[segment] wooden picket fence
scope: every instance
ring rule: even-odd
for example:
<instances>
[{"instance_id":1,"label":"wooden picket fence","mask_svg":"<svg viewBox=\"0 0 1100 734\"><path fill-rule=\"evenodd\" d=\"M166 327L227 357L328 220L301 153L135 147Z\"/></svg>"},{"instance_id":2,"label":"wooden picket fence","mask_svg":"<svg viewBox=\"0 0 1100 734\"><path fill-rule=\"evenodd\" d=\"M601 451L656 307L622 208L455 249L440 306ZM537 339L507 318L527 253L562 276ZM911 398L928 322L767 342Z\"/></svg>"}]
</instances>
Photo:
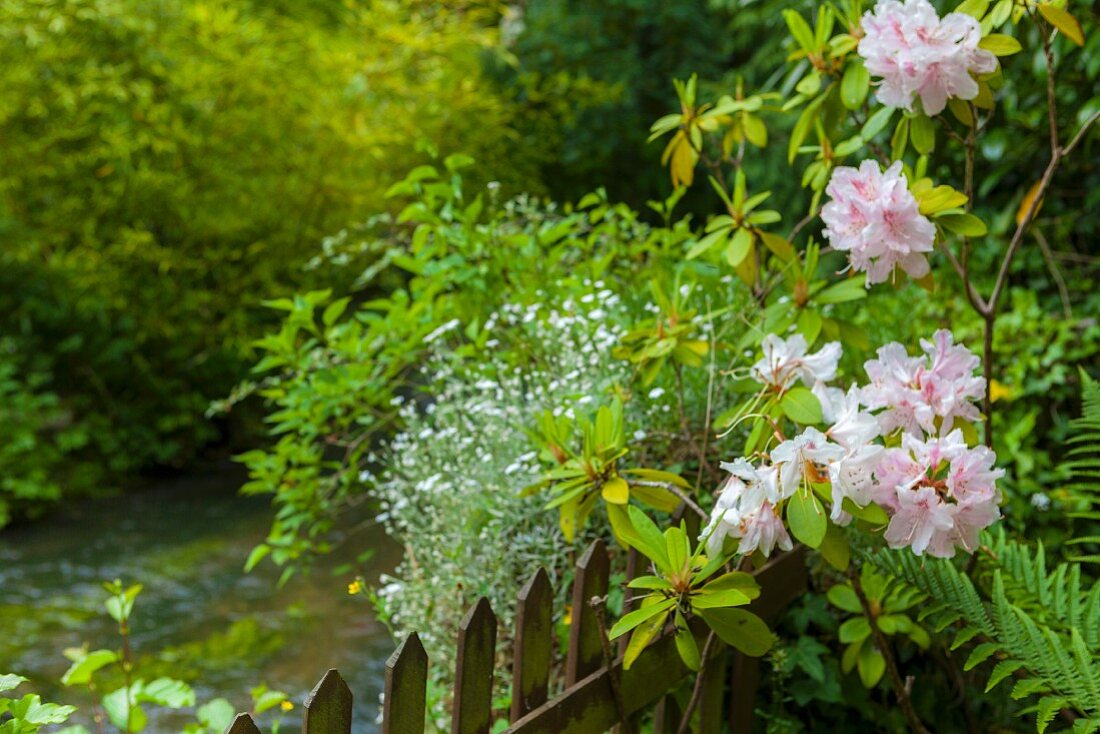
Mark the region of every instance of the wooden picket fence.
<instances>
[{"instance_id":1,"label":"wooden picket fence","mask_svg":"<svg viewBox=\"0 0 1100 734\"><path fill-rule=\"evenodd\" d=\"M623 723L620 711L634 723L652 709L655 733L675 732L681 718L676 698L672 694L691 673L680 659L670 629L652 641L627 671L622 669L623 638L612 666L606 665L599 616L588 600L607 594L610 569L607 548L596 540L578 560L572 594L572 618L562 691L550 697L550 673L553 666L552 619L553 592L546 571L540 568L520 591L517 604L511 709L506 734L598 734ZM459 626L451 734L488 734L493 724L492 706L497 619L484 596L471 607ZM723 646L709 658L698 707L697 734L718 734L726 721L732 734L750 731L759 676L759 660L734 653ZM416 632L404 640L386 663L382 734L423 734L428 658ZM350 734L352 727L352 693L337 671L330 669L306 699L302 734ZM803 554L797 550L776 557L754 573L763 591L749 608L765 619L774 618L807 588ZM225 734L260 734L250 714L239 714ZM638 557L632 553L628 560L627 576L633 576ZM613 681L619 681L620 700L614 694Z\"/></svg>"}]
</instances>

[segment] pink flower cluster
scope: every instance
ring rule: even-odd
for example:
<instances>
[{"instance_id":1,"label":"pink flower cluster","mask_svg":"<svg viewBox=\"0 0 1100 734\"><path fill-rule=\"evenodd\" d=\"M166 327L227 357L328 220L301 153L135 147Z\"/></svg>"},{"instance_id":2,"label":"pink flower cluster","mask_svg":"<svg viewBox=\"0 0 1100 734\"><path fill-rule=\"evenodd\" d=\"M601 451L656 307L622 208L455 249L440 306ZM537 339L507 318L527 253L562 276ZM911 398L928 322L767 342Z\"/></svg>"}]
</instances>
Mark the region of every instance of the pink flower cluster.
<instances>
[{"instance_id":1,"label":"pink flower cluster","mask_svg":"<svg viewBox=\"0 0 1100 734\"><path fill-rule=\"evenodd\" d=\"M848 252L851 267L857 271L865 271L867 285L888 281L896 265L915 279L928 275L930 269L925 254L932 251L935 237L935 226L921 214L915 198L909 190L900 160L883 172L875 161L865 159L858 168L837 167L825 190L831 199L822 207L821 218L825 225L824 235L834 249Z\"/></svg>"},{"instance_id":2,"label":"pink flower cluster","mask_svg":"<svg viewBox=\"0 0 1100 734\"><path fill-rule=\"evenodd\" d=\"M985 381L973 373L980 362L967 348L955 344L950 331L939 330L931 341L921 340L924 356L910 357L899 343L888 344L878 351L878 358L864 363L871 384L845 391L825 384L835 376L839 349L829 344L825 368L794 375L812 383L828 430L809 427L771 450L767 461L758 466L743 458L721 465L730 475L723 486L704 534L710 555L719 554L727 538L737 539L739 554L792 548L792 541L781 518L782 506L797 492L811 492L810 483L830 482L832 501L830 520L843 526L852 519L843 506L846 499L859 509L875 502L891 517L884 536L891 548L910 547L914 553L951 558L958 548L971 553L977 546L980 531L999 519L1001 495L995 483L1005 472L994 467L996 455L985 446L968 447L956 423L981 417L973 402L983 394ZM806 358L805 342L771 335L765 339L765 359L754 365L754 374L767 385L795 380L776 380L782 369ZM888 448L876 440L900 432L901 446ZM795 360L775 359L780 354Z\"/></svg>"},{"instance_id":3,"label":"pink flower cluster","mask_svg":"<svg viewBox=\"0 0 1100 734\"><path fill-rule=\"evenodd\" d=\"M870 73L882 80L875 95L886 106L911 110L914 98L919 95L925 114L932 115L941 113L949 98L975 99L980 89L972 74L992 73L997 67L996 56L978 47L982 33L977 19L962 13L950 13L941 19L928 0L882 0L861 19L864 36L859 42L858 51Z\"/></svg>"},{"instance_id":4,"label":"pink flower cluster","mask_svg":"<svg viewBox=\"0 0 1100 734\"><path fill-rule=\"evenodd\" d=\"M891 343L877 350L878 358L864 363L870 383L862 389L862 399L871 410L885 409L878 417L884 434L899 428L912 435L945 433L951 430L957 420L974 421L981 417L975 402L985 394L985 379L974 374L980 363L979 358L962 345L955 345L951 331L943 329L936 331L931 341L921 339L924 356L911 357L899 343Z\"/></svg>"},{"instance_id":5,"label":"pink flower cluster","mask_svg":"<svg viewBox=\"0 0 1100 734\"><path fill-rule=\"evenodd\" d=\"M769 334L762 341L763 357L751 366L753 378L780 391L786 390L799 380L811 387L822 381L826 382L835 378L839 358L841 354L841 346L839 342L829 342L817 352L808 355L808 346L804 337L800 334L796 334L785 340L777 335Z\"/></svg>"}]
</instances>

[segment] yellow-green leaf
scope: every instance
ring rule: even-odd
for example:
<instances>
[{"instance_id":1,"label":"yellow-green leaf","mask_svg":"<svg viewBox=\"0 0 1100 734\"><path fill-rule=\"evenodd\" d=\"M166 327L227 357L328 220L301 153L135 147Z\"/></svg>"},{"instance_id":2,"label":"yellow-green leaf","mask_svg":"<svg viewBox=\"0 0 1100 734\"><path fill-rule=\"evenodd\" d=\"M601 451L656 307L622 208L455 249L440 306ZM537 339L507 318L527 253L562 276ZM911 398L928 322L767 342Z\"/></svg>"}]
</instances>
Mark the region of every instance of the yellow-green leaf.
<instances>
[{"instance_id":1,"label":"yellow-green leaf","mask_svg":"<svg viewBox=\"0 0 1100 734\"><path fill-rule=\"evenodd\" d=\"M1081 25L1075 17L1066 10L1050 4L1040 4L1038 9L1045 19L1077 45L1084 46L1084 36Z\"/></svg>"},{"instance_id":2,"label":"yellow-green leaf","mask_svg":"<svg viewBox=\"0 0 1100 734\"><path fill-rule=\"evenodd\" d=\"M1004 34L991 34L983 38L979 43L979 47L992 53L997 56L1007 56L1012 55L1021 51L1022 47L1018 40L1011 36Z\"/></svg>"}]
</instances>

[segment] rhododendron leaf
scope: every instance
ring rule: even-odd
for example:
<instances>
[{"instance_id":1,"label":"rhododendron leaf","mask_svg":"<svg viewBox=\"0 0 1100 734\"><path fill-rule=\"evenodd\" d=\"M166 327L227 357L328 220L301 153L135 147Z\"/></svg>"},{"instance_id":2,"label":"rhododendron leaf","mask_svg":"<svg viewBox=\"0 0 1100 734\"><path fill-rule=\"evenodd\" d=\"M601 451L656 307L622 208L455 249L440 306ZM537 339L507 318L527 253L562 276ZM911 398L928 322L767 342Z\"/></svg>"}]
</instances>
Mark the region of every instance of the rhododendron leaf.
<instances>
[{"instance_id":1,"label":"rhododendron leaf","mask_svg":"<svg viewBox=\"0 0 1100 734\"><path fill-rule=\"evenodd\" d=\"M687 562L690 556L690 542L686 533L682 528L673 526L665 530L664 537L670 568L674 573L678 573L687 567Z\"/></svg>"},{"instance_id":2,"label":"rhododendron leaf","mask_svg":"<svg viewBox=\"0 0 1100 734\"><path fill-rule=\"evenodd\" d=\"M829 602L841 609L841 610L853 613L862 613L862 606L852 586L847 583L841 583L830 587L826 595Z\"/></svg>"},{"instance_id":3,"label":"rhododendron leaf","mask_svg":"<svg viewBox=\"0 0 1100 734\"><path fill-rule=\"evenodd\" d=\"M974 97L972 101L975 106L984 109L991 110L994 106L994 99L989 84L984 80L979 81L979 89L978 94Z\"/></svg>"},{"instance_id":4,"label":"rhododendron leaf","mask_svg":"<svg viewBox=\"0 0 1100 734\"><path fill-rule=\"evenodd\" d=\"M846 67L841 84L840 91L842 104L849 110L856 110L862 107L870 88L870 74L858 57L853 57Z\"/></svg>"},{"instance_id":5,"label":"rhododendron leaf","mask_svg":"<svg viewBox=\"0 0 1100 734\"><path fill-rule=\"evenodd\" d=\"M711 592L703 592L691 597L692 608L696 610L747 605L752 599L745 593L738 589L727 589Z\"/></svg>"},{"instance_id":6,"label":"rhododendron leaf","mask_svg":"<svg viewBox=\"0 0 1100 734\"><path fill-rule=\"evenodd\" d=\"M798 332L802 334L805 338L807 343L812 345L816 340L821 331L823 323L822 317L818 312L808 309L804 309L799 316L797 324Z\"/></svg>"},{"instance_id":7,"label":"rhododendron leaf","mask_svg":"<svg viewBox=\"0 0 1100 734\"><path fill-rule=\"evenodd\" d=\"M882 107L869 117L863 126L860 132L860 136L865 140L870 140L873 138L887 126L894 112L894 108L888 107Z\"/></svg>"},{"instance_id":8,"label":"rhododendron leaf","mask_svg":"<svg viewBox=\"0 0 1100 734\"><path fill-rule=\"evenodd\" d=\"M929 272L921 277L912 279L919 287L931 293L935 291L935 287L934 276L932 272Z\"/></svg>"},{"instance_id":9,"label":"rhododendron leaf","mask_svg":"<svg viewBox=\"0 0 1100 734\"><path fill-rule=\"evenodd\" d=\"M805 19L797 12L793 10L784 10L783 15L791 34L804 51L811 52L814 47L814 36L812 31Z\"/></svg>"},{"instance_id":10,"label":"rhododendron leaf","mask_svg":"<svg viewBox=\"0 0 1100 734\"><path fill-rule=\"evenodd\" d=\"M1032 204L1039 192L1041 181L1036 181L1029 189L1021 201L1015 217L1015 222L1017 226L1021 226L1027 216ZM1037 215L1044 201L1040 200L1032 213L1032 217Z\"/></svg>"},{"instance_id":11,"label":"rhododendron leaf","mask_svg":"<svg viewBox=\"0 0 1100 734\"><path fill-rule=\"evenodd\" d=\"M858 669L861 681L866 688L872 688L878 683L885 671L885 661L883 655L871 645L865 645L861 650L858 661Z\"/></svg>"},{"instance_id":12,"label":"rhododendron leaf","mask_svg":"<svg viewBox=\"0 0 1100 734\"><path fill-rule=\"evenodd\" d=\"M1075 17L1064 9L1045 3L1038 5L1038 10L1045 19L1078 46L1084 46L1084 37L1081 25Z\"/></svg>"},{"instance_id":13,"label":"rhododendron leaf","mask_svg":"<svg viewBox=\"0 0 1100 734\"><path fill-rule=\"evenodd\" d=\"M659 590L671 590L673 587L671 583L664 579L656 576L648 575L638 577L632 580L627 584L628 588L636 589Z\"/></svg>"},{"instance_id":14,"label":"rhododendron leaf","mask_svg":"<svg viewBox=\"0 0 1100 734\"><path fill-rule=\"evenodd\" d=\"M845 673L851 672L855 667L858 660L859 654L863 646L868 643L862 642L854 643L848 646L842 656L841 665L841 670Z\"/></svg>"},{"instance_id":15,"label":"rhododendron leaf","mask_svg":"<svg viewBox=\"0 0 1100 734\"><path fill-rule=\"evenodd\" d=\"M908 140L909 132L909 120L903 117L896 127L891 139L891 160L898 160L903 157Z\"/></svg>"},{"instance_id":16,"label":"rhododendron leaf","mask_svg":"<svg viewBox=\"0 0 1100 734\"><path fill-rule=\"evenodd\" d=\"M974 123L973 115L972 115L969 104L965 101L957 98L951 98L948 102L948 107L957 120L968 127L972 127Z\"/></svg>"},{"instance_id":17,"label":"rhododendron leaf","mask_svg":"<svg viewBox=\"0 0 1100 734\"><path fill-rule=\"evenodd\" d=\"M838 157L844 157L856 152L864 146L865 142L862 136L856 135L838 144L834 149L834 155Z\"/></svg>"},{"instance_id":18,"label":"rhododendron leaf","mask_svg":"<svg viewBox=\"0 0 1100 734\"><path fill-rule=\"evenodd\" d=\"M735 266L735 271L741 280L748 285L752 286L756 280L757 268L757 261L756 252L754 247L749 247L747 256L743 258L739 265Z\"/></svg>"},{"instance_id":19,"label":"rhododendron leaf","mask_svg":"<svg viewBox=\"0 0 1100 734\"><path fill-rule=\"evenodd\" d=\"M911 641L923 650L925 650L929 647L931 640L927 631L922 627L914 623L908 634Z\"/></svg>"},{"instance_id":20,"label":"rhododendron leaf","mask_svg":"<svg viewBox=\"0 0 1100 734\"><path fill-rule=\"evenodd\" d=\"M822 408L819 400L809 389L800 386L790 389L782 398L780 404L785 415L794 422L804 425L816 424L822 422Z\"/></svg>"},{"instance_id":21,"label":"rhododendron leaf","mask_svg":"<svg viewBox=\"0 0 1100 734\"><path fill-rule=\"evenodd\" d=\"M631 484L631 496L641 503L663 512L674 512L679 505L681 501L677 496L668 490L660 487L650 487Z\"/></svg>"},{"instance_id":22,"label":"rhododendron leaf","mask_svg":"<svg viewBox=\"0 0 1100 734\"><path fill-rule=\"evenodd\" d=\"M843 279L821 290L812 297L815 302L822 305L838 303L867 298L867 292L864 273L859 273L853 276Z\"/></svg>"},{"instance_id":23,"label":"rhododendron leaf","mask_svg":"<svg viewBox=\"0 0 1100 734\"><path fill-rule=\"evenodd\" d=\"M760 588L754 577L750 574L739 571L734 571L722 575L712 580L702 587L702 591L718 591L730 589L736 589L754 599L760 595Z\"/></svg>"},{"instance_id":24,"label":"rhododendron leaf","mask_svg":"<svg viewBox=\"0 0 1100 734\"><path fill-rule=\"evenodd\" d=\"M941 214L935 218L936 223L957 234L969 237L977 237L985 235L988 231L984 222L975 215L967 213Z\"/></svg>"},{"instance_id":25,"label":"rhododendron leaf","mask_svg":"<svg viewBox=\"0 0 1100 734\"><path fill-rule=\"evenodd\" d=\"M624 654L623 669L628 670L647 645L662 628L670 612L667 608L663 612L641 624L634 630Z\"/></svg>"},{"instance_id":26,"label":"rhododendron leaf","mask_svg":"<svg viewBox=\"0 0 1100 734\"><path fill-rule=\"evenodd\" d=\"M1011 36L1003 34L990 34L982 39L979 43L979 47L992 53L997 56L1007 56L1012 55L1021 51L1022 47L1018 40Z\"/></svg>"},{"instance_id":27,"label":"rhododendron leaf","mask_svg":"<svg viewBox=\"0 0 1100 734\"><path fill-rule=\"evenodd\" d=\"M697 642L691 630L685 624L681 625L679 621L683 618L677 612L677 631L674 639L678 653L687 668L692 671L698 671L700 667L700 654Z\"/></svg>"},{"instance_id":28,"label":"rhododendron leaf","mask_svg":"<svg viewBox=\"0 0 1100 734\"><path fill-rule=\"evenodd\" d=\"M774 637L764 621L754 613L738 608L720 608L699 611L699 615L717 635L722 641L749 656L758 657L766 653L771 647L774 641Z\"/></svg>"},{"instance_id":29,"label":"rhododendron leaf","mask_svg":"<svg viewBox=\"0 0 1100 734\"><path fill-rule=\"evenodd\" d=\"M629 485L626 480L619 476L614 476L602 485L601 494L606 502L619 505L624 505L628 503L630 498L630 490Z\"/></svg>"},{"instance_id":30,"label":"rhododendron leaf","mask_svg":"<svg viewBox=\"0 0 1100 734\"><path fill-rule=\"evenodd\" d=\"M830 565L840 571L844 571L848 568L850 561L850 547L847 537L840 528L832 523L828 523L825 537L819 549L822 556Z\"/></svg>"},{"instance_id":31,"label":"rhododendron leaf","mask_svg":"<svg viewBox=\"0 0 1100 734\"><path fill-rule=\"evenodd\" d=\"M852 516L871 524L880 526L889 523L889 517L883 509L878 505L871 503L864 507L860 507L854 503L851 499L846 497L843 502L842 509Z\"/></svg>"},{"instance_id":32,"label":"rhododendron leaf","mask_svg":"<svg viewBox=\"0 0 1100 734\"><path fill-rule=\"evenodd\" d=\"M552 509L563 505L568 502L575 501L579 503L578 496L588 489L590 485L586 480L579 486L573 487L572 489L564 490L556 497L548 502L543 509Z\"/></svg>"},{"instance_id":33,"label":"rhododendron leaf","mask_svg":"<svg viewBox=\"0 0 1100 734\"><path fill-rule=\"evenodd\" d=\"M966 195L946 185L940 185L916 194L921 214L929 215L963 206L968 200Z\"/></svg>"},{"instance_id":34,"label":"rhododendron leaf","mask_svg":"<svg viewBox=\"0 0 1100 734\"><path fill-rule=\"evenodd\" d=\"M638 544L634 546L637 550L651 560L662 573L668 574L672 572L666 548L664 537L650 518L639 509L631 505L627 509L630 522L636 535Z\"/></svg>"},{"instance_id":35,"label":"rhododendron leaf","mask_svg":"<svg viewBox=\"0 0 1100 734\"><path fill-rule=\"evenodd\" d=\"M579 501L577 497L573 497L560 507L559 514L559 526L566 541L571 543L575 537L576 523L576 512Z\"/></svg>"},{"instance_id":36,"label":"rhododendron leaf","mask_svg":"<svg viewBox=\"0 0 1100 734\"><path fill-rule=\"evenodd\" d=\"M729 228L724 229L718 229L700 239L687 253L686 258L690 260L695 258L716 246L720 244L724 244L729 234Z\"/></svg>"},{"instance_id":37,"label":"rhododendron leaf","mask_svg":"<svg viewBox=\"0 0 1100 734\"><path fill-rule=\"evenodd\" d=\"M788 501L786 514L791 533L800 541L812 548L817 549L823 541L827 530L827 519L822 504L812 492L797 491Z\"/></svg>"},{"instance_id":38,"label":"rhododendron leaf","mask_svg":"<svg viewBox=\"0 0 1100 734\"><path fill-rule=\"evenodd\" d=\"M678 601L674 598L664 599L657 597L649 597L661 599L653 604L645 604L640 608L625 615L613 625L609 633L609 638L614 639L634 629L644 622L672 609Z\"/></svg>"},{"instance_id":39,"label":"rhododendron leaf","mask_svg":"<svg viewBox=\"0 0 1100 734\"><path fill-rule=\"evenodd\" d=\"M840 625L838 632L839 640L843 643L850 643L859 642L868 637L871 633L870 625L866 617L862 616L858 616L849 619Z\"/></svg>"},{"instance_id":40,"label":"rhododendron leaf","mask_svg":"<svg viewBox=\"0 0 1100 734\"><path fill-rule=\"evenodd\" d=\"M921 155L926 155L933 151L935 146L935 123L928 117L924 115L920 115L910 119L910 134L914 149Z\"/></svg>"},{"instance_id":41,"label":"rhododendron leaf","mask_svg":"<svg viewBox=\"0 0 1100 734\"><path fill-rule=\"evenodd\" d=\"M735 268L743 262L752 246L753 242L753 237L751 232L746 228L740 228L734 234L726 250L726 258L728 263Z\"/></svg>"},{"instance_id":42,"label":"rhododendron leaf","mask_svg":"<svg viewBox=\"0 0 1100 734\"><path fill-rule=\"evenodd\" d=\"M756 147L762 148L767 145L768 135L765 123L758 117L747 113L742 115L741 119L746 139Z\"/></svg>"},{"instance_id":43,"label":"rhododendron leaf","mask_svg":"<svg viewBox=\"0 0 1100 734\"><path fill-rule=\"evenodd\" d=\"M953 12L963 13L971 16L979 20L983 18L988 10L990 4L990 0L964 0Z\"/></svg>"},{"instance_id":44,"label":"rhododendron leaf","mask_svg":"<svg viewBox=\"0 0 1100 734\"><path fill-rule=\"evenodd\" d=\"M764 246L783 262L791 262L796 256L796 252L793 245L783 237L774 233L764 232L760 232L759 234Z\"/></svg>"},{"instance_id":45,"label":"rhododendron leaf","mask_svg":"<svg viewBox=\"0 0 1100 734\"><path fill-rule=\"evenodd\" d=\"M632 468L624 470L624 474L639 476L641 479L667 483L687 489L691 489L691 484L685 479L676 473L661 470L646 468ZM632 487L632 490L643 489Z\"/></svg>"}]
</instances>

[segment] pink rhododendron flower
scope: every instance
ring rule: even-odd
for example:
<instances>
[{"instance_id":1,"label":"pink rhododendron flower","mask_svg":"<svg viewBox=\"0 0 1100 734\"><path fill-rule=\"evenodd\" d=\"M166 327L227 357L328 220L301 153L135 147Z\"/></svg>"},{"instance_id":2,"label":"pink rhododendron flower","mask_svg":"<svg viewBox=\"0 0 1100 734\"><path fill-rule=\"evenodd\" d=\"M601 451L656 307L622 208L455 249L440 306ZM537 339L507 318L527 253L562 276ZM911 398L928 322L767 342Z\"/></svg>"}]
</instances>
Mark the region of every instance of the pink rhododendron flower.
<instances>
[{"instance_id":1,"label":"pink rhododendron flower","mask_svg":"<svg viewBox=\"0 0 1100 734\"><path fill-rule=\"evenodd\" d=\"M773 462L779 471L779 496L784 499L789 498L802 485L804 480L816 466L827 467L830 463L843 457L845 453L843 448L829 441L828 437L815 428L809 427L796 437L781 443L772 450L770 455Z\"/></svg>"},{"instance_id":2,"label":"pink rhododendron flower","mask_svg":"<svg viewBox=\"0 0 1100 734\"><path fill-rule=\"evenodd\" d=\"M807 354L808 346L804 337L800 334L796 334L785 340L776 334L769 334L762 341L763 358L757 361L751 369L754 378L763 383L781 390L787 389L799 379L808 386L812 386L819 381L824 382L835 378L841 351L839 342L826 343L818 352Z\"/></svg>"},{"instance_id":3,"label":"pink rhododendron flower","mask_svg":"<svg viewBox=\"0 0 1100 734\"><path fill-rule=\"evenodd\" d=\"M967 448L961 430L956 429L947 435L923 440L910 434L903 435L901 448L887 450L876 470L876 501L892 515L884 537L890 546L896 548L909 546L918 556L925 552L938 557L952 557L958 547L970 553L976 548L980 531L999 519L1000 495L995 483L1005 472L992 468L996 456L986 447Z\"/></svg>"},{"instance_id":4,"label":"pink rhododendron flower","mask_svg":"<svg viewBox=\"0 0 1100 734\"><path fill-rule=\"evenodd\" d=\"M706 539L707 553L712 556L719 555L727 538L739 538L738 553L747 554L758 550L767 557L777 545L785 551L794 547L778 512L773 498L776 493L776 472L773 466L757 470L745 459L721 465L731 474L718 498L707 526L700 536Z\"/></svg>"},{"instance_id":5,"label":"pink rhododendron flower","mask_svg":"<svg viewBox=\"0 0 1100 734\"><path fill-rule=\"evenodd\" d=\"M899 343L888 344L878 350L878 359L867 361L864 366L871 383L862 389L861 398L870 410L886 408L878 417L883 434L899 428L910 434L935 433L937 418L940 422L939 431L944 434L952 429L957 419L972 421L980 418L980 412L974 403L984 395L985 379L975 374L981 360L963 346L954 344L952 334L946 330L938 330L931 341L921 340L924 357L911 357Z\"/></svg>"},{"instance_id":6,"label":"pink rhododendron flower","mask_svg":"<svg viewBox=\"0 0 1100 734\"><path fill-rule=\"evenodd\" d=\"M826 189L830 199L822 208L821 217L825 225L824 234L834 249L848 252L850 265L857 271L865 271L867 285L887 281L898 266L914 279L927 275L930 269L925 253L933 251L935 226L921 214L916 200L908 188L900 160L883 172L875 161L865 159L858 169L844 166L836 168Z\"/></svg>"},{"instance_id":7,"label":"pink rhododendron flower","mask_svg":"<svg viewBox=\"0 0 1100 734\"><path fill-rule=\"evenodd\" d=\"M997 68L996 56L978 46L982 34L979 22L968 14L950 13L941 19L928 0L882 0L861 19L864 35L857 48L869 73L881 79L875 95L886 106L912 110L914 98L919 96L925 113L931 116L942 112L949 98L975 99L980 88L972 75L994 72Z\"/></svg>"}]
</instances>

